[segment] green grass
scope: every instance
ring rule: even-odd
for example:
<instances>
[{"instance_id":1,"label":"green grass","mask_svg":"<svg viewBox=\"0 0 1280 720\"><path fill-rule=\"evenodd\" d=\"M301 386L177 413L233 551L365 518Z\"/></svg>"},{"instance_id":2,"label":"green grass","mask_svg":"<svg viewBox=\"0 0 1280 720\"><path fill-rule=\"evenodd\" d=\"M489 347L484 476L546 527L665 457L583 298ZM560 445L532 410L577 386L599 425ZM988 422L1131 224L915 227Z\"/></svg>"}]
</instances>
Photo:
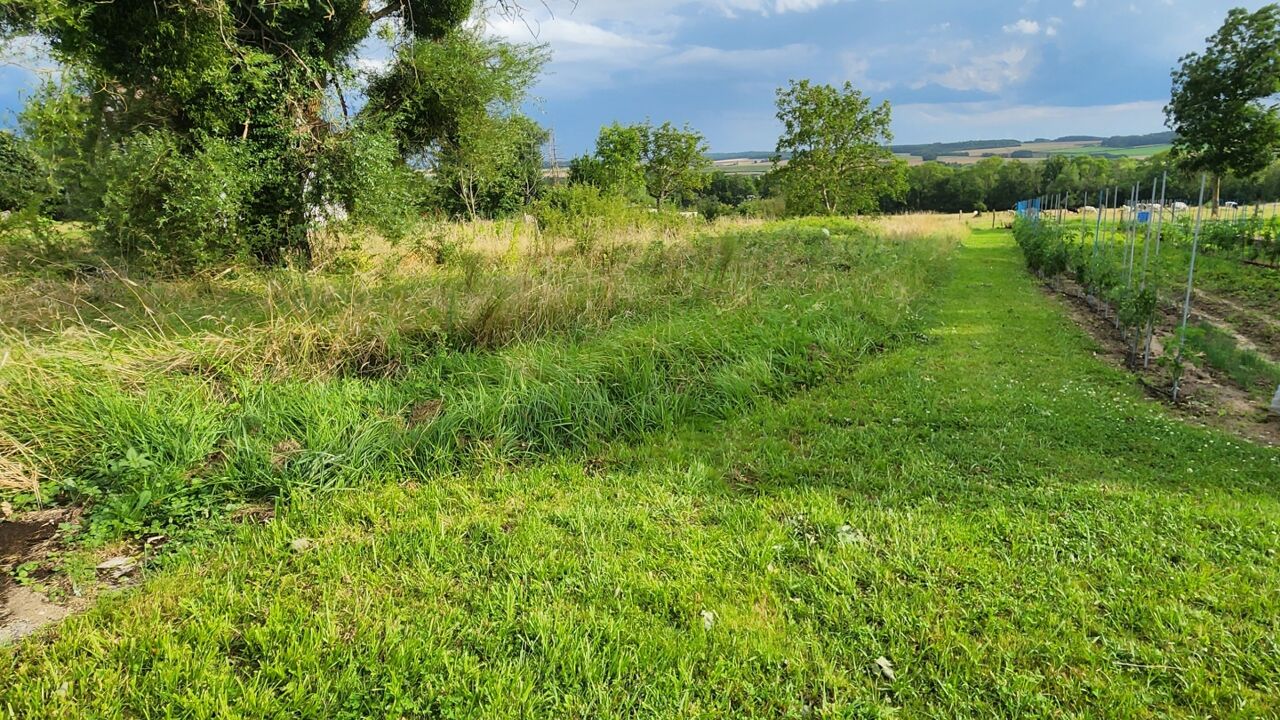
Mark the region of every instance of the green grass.
<instances>
[{"instance_id":1,"label":"green grass","mask_svg":"<svg viewBox=\"0 0 1280 720\"><path fill-rule=\"evenodd\" d=\"M1213 325L1203 322L1187 328L1187 347L1193 355L1205 364L1225 374L1242 387L1264 399L1270 399L1275 389L1280 383L1280 367L1266 360L1255 351L1241 348L1234 337Z\"/></svg>"},{"instance_id":2,"label":"green grass","mask_svg":"<svg viewBox=\"0 0 1280 720\"><path fill-rule=\"evenodd\" d=\"M588 257L530 258L512 267L450 269L374 284L285 274L245 297L243 286L262 287L255 279L209 288L187 303L188 287L161 289L132 303L112 302L107 332L79 326L8 337L11 361L0 368L0 449L46 479L43 495L86 507L88 524L79 540L96 544L138 534L182 535L238 502L308 490L362 485L367 478L442 472L473 462L522 460L735 413L766 397L781 397L909 334L918 322L914 309L947 243L879 240L854 224L794 222L676 242L612 246ZM132 296L140 291L122 280L97 292Z\"/></svg>"},{"instance_id":3,"label":"green grass","mask_svg":"<svg viewBox=\"0 0 1280 720\"><path fill-rule=\"evenodd\" d=\"M1095 155L1134 158L1147 158L1171 150L1172 144L1160 144L1134 147L1118 148L1099 146L1090 146L1049 151L1049 155L1065 155L1069 156L1086 155Z\"/></svg>"},{"instance_id":4,"label":"green grass","mask_svg":"<svg viewBox=\"0 0 1280 720\"><path fill-rule=\"evenodd\" d=\"M292 493L270 525L240 527L227 539L191 547L150 578L144 589L109 599L45 637L0 653L0 706L16 717L886 717L1267 717L1280 713L1279 453L1177 421L1143 397L1126 374L1094 359L1093 346L1033 284L1007 232L979 232L961 251L929 317L927 336L842 362L827 382L638 438L622 438L515 466L498 461L427 479L407 473L340 494ZM897 680L883 678L873 663L882 656L893 662ZM314 544L300 553L288 547L298 537Z\"/></svg>"}]
</instances>

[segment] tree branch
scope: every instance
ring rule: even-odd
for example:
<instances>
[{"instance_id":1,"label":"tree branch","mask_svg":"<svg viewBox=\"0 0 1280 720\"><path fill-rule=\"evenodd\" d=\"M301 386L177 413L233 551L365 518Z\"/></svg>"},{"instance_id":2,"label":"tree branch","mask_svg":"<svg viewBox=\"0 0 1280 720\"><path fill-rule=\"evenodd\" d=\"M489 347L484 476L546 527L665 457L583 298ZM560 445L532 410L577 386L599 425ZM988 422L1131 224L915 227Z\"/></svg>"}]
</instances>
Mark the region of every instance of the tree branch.
<instances>
[{"instance_id":1,"label":"tree branch","mask_svg":"<svg viewBox=\"0 0 1280 720\"><path fill-rule=\"evenodd\" d=\"M372 22L376 22L389 16L402 9L403 5L399 0L393 0L379 10L375 11L370 17Z\"/></svg>"}]
</instances>

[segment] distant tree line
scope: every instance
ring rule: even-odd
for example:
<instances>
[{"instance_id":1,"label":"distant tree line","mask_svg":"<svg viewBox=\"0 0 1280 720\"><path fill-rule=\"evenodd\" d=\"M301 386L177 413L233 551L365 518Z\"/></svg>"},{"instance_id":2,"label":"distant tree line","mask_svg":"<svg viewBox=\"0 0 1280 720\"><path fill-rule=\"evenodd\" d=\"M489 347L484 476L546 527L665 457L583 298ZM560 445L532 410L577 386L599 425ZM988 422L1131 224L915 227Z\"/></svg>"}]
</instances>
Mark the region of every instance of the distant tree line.
<instances>
[{"instance_id":1,"label":"distant tree line","mask_svg":"<svg viewBox=\"0 0 1280 720\"><path fill-rule=\"evenodd\" d=\"M1018 201L1045 195L1069 197L1072 206L1097 205L1099 191L1119 188L1122 198L1127 199L1135 183L1141 186L1141 197L1149 199L1152 182L1168 172L1167 200L1194 203L1198 198L1200 175L1177 164L1168 152L1147 159L1111 158L1092 156L1054 156L1044 160L1028 162L989 158L967 166L928 162L909 167L907 171L907 192L900 198L885 198L880 205L884 212L965 212L1012 209ZM1244 203L1280 201L1280 163L1273 163L1258 174L1243 177L1227 173L1222 179L1222 199Z\"/></svg>"}]
</instances>

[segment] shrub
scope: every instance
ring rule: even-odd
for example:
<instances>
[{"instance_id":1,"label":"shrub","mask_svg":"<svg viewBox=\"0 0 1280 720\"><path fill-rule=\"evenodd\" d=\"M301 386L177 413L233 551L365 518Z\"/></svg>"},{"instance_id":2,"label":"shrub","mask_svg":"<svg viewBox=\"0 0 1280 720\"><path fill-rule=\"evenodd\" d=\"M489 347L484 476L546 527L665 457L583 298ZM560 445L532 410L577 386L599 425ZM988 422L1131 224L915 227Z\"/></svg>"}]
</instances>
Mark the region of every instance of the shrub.
<instances>
[{"instance_id":1,"label":"shrub","mask_svg":"<svg viewBox=\"0 0 1280 720\"><path fill-rule=\"evenodd\" d=\"M12 212L19 211L40 203L52 194L53 189L39 161L26 143L11 133L0 130L0 212Z\"/></svg>"},{"instance_id":2,"label":"shrub","mask_svg":"<svg viewBox=\"0 0 1280 720\"><path fill-rule=\"evenodd\" d=\"M95 236L101 246L148 267L165 271L183 271L242 254L243 205L254 190L254 172L243 153L234 144L213 139L193 153L185 153L177 136L160 130L133 137L117 146L105 158L100 169L106 190Z\"/></svg>"},{"instance_id":3,"label":"shrub","mask_svg":"<svg viewBox=\"0 0 1280 720\"><path fill-rule=\"evenodd\" d=\"M781 197L770 197L751 200L743 203L739 210L746 216L757 219L774 219L781 218L786 210L785 200Z\"/></svg>"},{"instance_id":4,"label":"shrub","mask_svg":"<svg viewBox=\"0 0 1280 720\"><path fill-rule=\"evenodd\" d=\"M422 175L406 166L401 159L396 138L387 130L375 127L359 127L343 135L330 138L318 159L316 176L308 191L308 203L313 209L313 222L347 224L374 228L389 240L400 240L420 217L431 186Z\"/></svg>"},{"instance_id":5,"label":"shrub","mask_svg":"<svg viewBox=\"0 0 1280 720\"><path fill-rule=\"evenodd\" d=\"M593 186L580 184L553 187L533 206L532 211L538 221L540 229L551 234L587 240L592 240L608 230L636 224L644 211L632 207L620 196L605 193Z\"/></svg>"}]
</instances>

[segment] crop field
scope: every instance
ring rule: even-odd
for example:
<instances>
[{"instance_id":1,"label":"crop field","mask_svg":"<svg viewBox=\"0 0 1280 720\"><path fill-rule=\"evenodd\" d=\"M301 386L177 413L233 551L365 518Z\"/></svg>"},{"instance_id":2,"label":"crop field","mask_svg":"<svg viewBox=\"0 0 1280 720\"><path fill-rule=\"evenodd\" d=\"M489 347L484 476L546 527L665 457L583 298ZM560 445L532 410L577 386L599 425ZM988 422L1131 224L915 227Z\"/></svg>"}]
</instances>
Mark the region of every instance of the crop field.
<instances>
[{"instance_id":1,"label":"crop field","mask_svg":"<svg viewBox=\"0 0 1280 720\"><path fill-rule=\"evenodd\" d=\"M371 251L318 272L244 270L137 286L70 238L55 251L5 251L0 417L7 500L16 512L62 512L54 551L25 562L11 591L38 591L84 611L0 652L0 708L13 717L262 716L327 717L493 717L1206 716L1280 713L1280 653L1275 645L1280 452L1176 417L1094 353L1096 347L1020 267L1024 259L1006 230L973 230L954 216L919 215L868 224L827 219L700 226L653 218L572 240L543 237L515 223L442 228L417 243ZM95 567L120 555L139 564L121 579Z\"/></svg>"},{"instance_id":2,"label":"crop field","mask_svg":"<svg viewBox=\"0 0 1280 720\"><path fill-rule=\"evenodd\" d=\"M1094 145L1088 146L1081 145L1076 147L1059 149L1055 148L1047 150L1051 155L1065 155L1069 156L1082 155L1098 155L1116 157L1139 158L1146 158L1167 152L1172 149L1172 144L1156 144L1134 147L1121 148L1115 147L1106 147Z\"/></svg>"},{"instance_id":3,"label":"crop field","mask_svg":"<svg viewBox=\"0 0 1280 720\"><path fill-rule=\"evenodd\" d=\"M1024 142L1017 144L994 144L989 147L981 147L979 143L966 143L965 149L946 152L937 156L936 161L956 165L971 165L991 157L1027 162L1040 161L1052 156L1101 156L1106 157L1143 159L1167 152L1173 147L1169 143L1153 144L1131 147L1105 147L1100 140L1060 140L1049 141ZM914 154L900 154L902 158L914 165L924 162L924 157Z\"/></svg>"},{"instance_id":4,"label":"crop field","mask_svg":"<svg viewBox=\"0 0 1280 720\"><path fill-rule=\"evenodd\" d=\"M1062 289L1084 295L1095 312L1113 321L1127 343L1130 364L1155 372L1152 381L1175 392L1188 368L1209 371L1210 379L1239 389L1245 414L1260 415L1280 384L1280 262L1280 221L1257 208L1211 216L1210 210L1155 213L1149 223L1135 223L1118 213L1108 213L1100 223L1096 213L1085 213L1069 221L1061 214L1050 212L1019 219L1016 226L1031 268L1059 288L1063 279L1075 287ZM1195 273L1191 274L1193 244L1195 248ZM1197 236L1195 216L1202 218Z\"/></svg>"}]
</instances>

